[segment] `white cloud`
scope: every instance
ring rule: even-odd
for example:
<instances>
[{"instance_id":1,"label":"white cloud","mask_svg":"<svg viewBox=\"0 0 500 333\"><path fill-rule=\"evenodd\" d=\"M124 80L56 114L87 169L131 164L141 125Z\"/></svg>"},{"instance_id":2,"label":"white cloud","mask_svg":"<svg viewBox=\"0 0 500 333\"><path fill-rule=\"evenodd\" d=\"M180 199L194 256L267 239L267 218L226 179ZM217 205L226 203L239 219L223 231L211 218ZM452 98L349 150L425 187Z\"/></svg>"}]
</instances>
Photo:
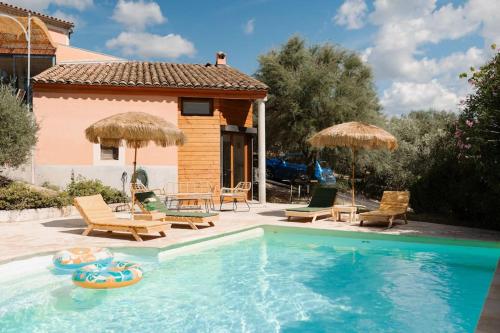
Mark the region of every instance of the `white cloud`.
<instances>
[{"instance_id":1,"label":"white cloud","mask_svg":"<svg viewBox=\"0 0 500 333\"><path fill-rule=\"evenodd\" d=\"M380 25L384 24L390 21L402 21L413 18L425 16L432 12L435 6L435 0L420 0L404 1L382 0L375 0L374 3L375 10L370 15L370 21L375 24Z\"/></svg>"},{"instance_id":2,"label":"white cloud","mask_svg":"<svg viewBox=\"0 0 500 333\"><path fill-rule=\"evenodd\" d=\"M360 53L360 57L362 61L366 63L368 60L368 58L371 54L373 50L373 48L372 47L368 47Z\"/></svg>"},{"instance_id":3,"label":"white cloud","mask_svg":"<svg viewBox=\"0 0 500 333\"><path fill-rule=\"evenodd\" d=\"M372 65L377 79L393 82L392 86L383 92L383 104L392 113L396 110L403 114L416 107L444 107L467 93L469 89L464 81L458 79L458 74L466 70L471 66L476 66L485 62L489 54L485 49L490 43L500 40L500 12L497 0L470 0L460 5L447 4L438 6L436 0L392 1L387 0L375 0L374 9L368 16L369 22L378 28L374 42L361 54L362 58ZM478 34L485 39L485 45L476 46L469 49L438 57L427 56L426 45L438 45L444 41L456 40L472 34ZM416 103L413 97L409 96L410 89L416 89L423 101L431 104ZM401 101L397 102L399 92ZM440 98L437 94L443 94Z\"/></svg>"},{"instance_id":4,"label":"white cloud","mask_svg":"<svg viewBox=\"0 0 500 333\"><path fill-rule=\"evenodd\" d=\"M74 23L76 28L80 28L84 26L85 26L85 21L83 20L78 16L66 13L60 10L56 10L55 12L51 14L53 16L63 20L69 21L73 23Z\"/></svg>"},{"instance_id":5,"label":"white cloud","mask_svg":"<svg viewBox=\"0 0 500 333\"><path fill-rule=\"evenodd\" d=\"M432 80L427 83L401 82L393 82L391 86L383 92L381 102L387 114L394 115L406 113L412 110L433 109L440 110L455 111L458 109L458 105L460 98L457 94L449 90L443 86L436 80Z\"/></svg>"},{"instance_id":6,"label":"white cloud","mask_svg":"<svg viewBox=\"0 0 500 333\"><path fill-rule=\"evenodd\" d=\"M119 0L114 10L112 17L115 21L123 25L126 30L135 31L142 31L149 25L165 23L167 20L162 14L160 6L155 2L145 2L144 0L134 1Z\"/></svg>"},{"instance_id":7,"label":"white cloud","mask_svg":"<svg viewBox=\"0 0 500 333\"><path fill-rule=\"evenodd\" d=\"M164 36L152 34L144 32L122 32L117 37L107 41L106 46L109 48L119 49L125 56L137 56L145 58L151 57L156 58L177 58L183 55L192 56L196 51L193 43L176 34L169 34Z\"/></svg>"},{"instance_id":8,"label":"white cloud","mask_svg":"<svg viewBox=\"0 0 500 333\"><path fill-rule=\"evenodd\" d=\"M253 18L249 20L245 23L245 24L243 28L244 33L248 35L252 34L254 32L255 24L255 19Z\"/></svg>"},{"instance_id":9,"label":"white cloud","mask_svg":"<svg viewBox=\"0 0 500 333\"><path fill-rule=\"evenodd\" d=\"M340 7L337 12L333 20L337 25L344 26L348 29L358 29L362 28L365 24L364 20L366 16L368 8L364 0L346 0Z\"/></svg>"},{"instance_id":10,"label":"white cloud","mask_svg":"<svg viewBox=\"0 0 500 333\"><path fill-rule=\"evenodd\" d=\"M169 58L173 59L182 56L193 56L196 51L193 43L179 35L171 33L166 35L153 34L146 31L147 26L166 22L167 18L163 16L160 6L156 2L152 1L138 0L139 1L118 0L112 16L113 20L123 25L126 31L122 32L116 37L111 39L106 42L107 48L118 49L124 56L136 56L142 58Z\"/></svg>"},{"instance_id":11,"label":"white cloud","mask_svg":"<svg viewBox=\"0 0 500 333\"><path fill-rule=\"evenodd\" d=\"M467 7L468 13L467 15L473 20L482 22L481 31L481 35L485 38L485 43L487 47L493 43L500 44L500 5L498 0L470 0Z\"/></svg>"},{"instance_id":12,"label":"white cloud","mask_svg":"<svg viewBox=\"0 0 500 333\"><path fill-rule=\"evenodd\" d=\"M416 58L421 52L421 46L428 44L437 44L444 40L455 40L471 33L478 29L479 23L467 16L467 9L461 6L455 8L450 4L435 9L435 1L429 0L420 0L413 2L395 2L379 1L375 2L375 11L370 15L371 21L380 26L372 51L367 60L374 65L376 74L379 78L408 79L422 81L431 79L439 70L439 59L430 59L426 57L420 59Z\"/></svg>"},{"instance_id":13,"label":"white cloud","mask_svg":"<svg viewBox=\"0 0 500 333\"><path fill-rule=\"evenodd\" d=\"M6 3L29 9L36 11L40 11L42 12L46 11L51 4L58 6L60 6L77 9L81 11L84 10L93 5L93 0L5 0Z\"/></svg>"}]
</instances>

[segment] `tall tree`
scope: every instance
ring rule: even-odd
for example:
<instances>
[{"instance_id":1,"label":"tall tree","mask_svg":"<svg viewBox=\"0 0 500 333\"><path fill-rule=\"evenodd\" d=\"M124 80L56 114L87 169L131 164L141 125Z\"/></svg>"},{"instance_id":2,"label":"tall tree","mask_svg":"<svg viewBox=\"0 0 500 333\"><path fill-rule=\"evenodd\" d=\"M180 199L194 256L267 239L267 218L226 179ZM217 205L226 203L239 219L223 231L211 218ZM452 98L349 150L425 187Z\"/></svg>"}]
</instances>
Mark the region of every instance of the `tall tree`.
<instances>
[{"instance_id":1,"label":"tall tree","mask_svg":"<svg viewBox=\"0 0 500 333\"><path fill-rule=\"evenodd\" d=\"M466 99L456 127L455 136L457 140L458 156L458 165L464 176L457 183L464 194L462 195L464 202L457 202L454 208L458 214L480 221L489 226L500 230L500 82L500 49L496 49L496 45L492 45L495 54L489 61L478 69L471 68L472 73L468 79L473 88L473 92ZM464 72L461 76L468 77Z\"/></svg>"},{"instance_id":2,"label":"tall tree","mask_svg":"<svg viewBox=\"0 0 500 333\"><path fill-rule=\"evenodd\" d=\"M21 101L17 99L14 93L14 89L9 85L2 85L0 87L0 166L18 167L26 162L30 155L31 150L37 141L37 135L38 127L33 116L28 110L25 104Z\"/></svg>"},{"instance_id":3,"label":"tall tree","mask_svg":"<svg viewBox=\"0 0 500 333\"><path fill-rule=\"evenodd\" d=\"M477 70L471 68L472 73L468 81L473 86L474 92L468 96L464 102L464 108L460 115L460 118L455 135L458 147L461 151L460 156L474 161L479 171L485 172L485 176L494 176L489 172L494 170L495 177L500 177L500 142L500 51L496 51L493 58ZM460 77L467 77L467 73L462 73ZM496 50L496 45L492 45L492 49Z\"/></svg>"},{"instance_id":4,"label":"tall tree","mask_svg":"<svg viewBox=\"0 0 500 333\"><path fill-rule=\"evenodd\" d=\"M439 166L444 156L439 153L443 147L453 145L453 140L450 134L450 129L455 123L457 119L456 114L443 111L425 110L420 111L413 111L408 114L390 118L387 126L388 130L398 139L398 148L394 152L382 151L369 151L359 157L359 168L364 174L361 187L368 196L380 196L384 190L410 190L437 165ZM412 204L417 198L417 194L412 191Z\"/></svg>"},{"instance_id":5,"label":"tall tree","mask_svg":"<svg viewBox=\"0 0 500 333\"><path fill-rule=\"evenodd\" d=\"M500 52L493 46L496 51L491 59L484 65L477 69L472 68L472 74L462 73L460 77L467 77L473 88L472 93L467 96L458 115L457 121L451 124L448 136L434 146L428 158L420 158L421 162L416 161L414 165L425 165L415 183L411 188L412 196L412 207L417 211L442 213L462 219L468 226L491 228L500 230L500 69Z\"/></svg>"},{"instance_id":6,"label":"tall tree","mask_svg":"<svg viewBox=\"0 0 500 333\"><path fill-rule=\"evenodd\" d=\"M382 118L370 68L355 53L331 44L307 46L304 39L294 36L278 49L273 50L259 57L259 67L255 76L270 87L266 109L267 148L276 151L298 151L304 154L309 163L314 159L314 153L306 141L314 132L338 123L354 120L380 124Z\"/></svg>"}]
</instances>

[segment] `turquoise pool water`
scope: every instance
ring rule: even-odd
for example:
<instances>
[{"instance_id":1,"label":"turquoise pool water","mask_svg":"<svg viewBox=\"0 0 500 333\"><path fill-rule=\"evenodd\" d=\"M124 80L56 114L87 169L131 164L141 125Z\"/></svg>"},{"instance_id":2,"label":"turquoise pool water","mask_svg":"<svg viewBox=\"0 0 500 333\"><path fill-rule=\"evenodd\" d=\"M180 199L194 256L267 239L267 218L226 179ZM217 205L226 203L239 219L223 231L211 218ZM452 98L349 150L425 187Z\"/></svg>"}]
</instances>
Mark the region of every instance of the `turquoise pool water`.
<instances>
[{"instance_id":1,"label":"turquoise pool water","mask_svg":"<svg viewBox=\"0 0 500 333\"><path fill-rule=\"evenodd\" d=\"M500 252L500 248L464 245L438 244L428 239L420 239L423 243L404 238L385 237L351 233L305 231L288 228L267 228L263 236L159 261L156 251L117 250L120 256L142 263L146 277L138 284L127 288L103 291L87 290L73 286L68 276L57 276L46 270L38 274L0 284L0 332L273 332L474 332Z\"/></svg>"}]
</instances>

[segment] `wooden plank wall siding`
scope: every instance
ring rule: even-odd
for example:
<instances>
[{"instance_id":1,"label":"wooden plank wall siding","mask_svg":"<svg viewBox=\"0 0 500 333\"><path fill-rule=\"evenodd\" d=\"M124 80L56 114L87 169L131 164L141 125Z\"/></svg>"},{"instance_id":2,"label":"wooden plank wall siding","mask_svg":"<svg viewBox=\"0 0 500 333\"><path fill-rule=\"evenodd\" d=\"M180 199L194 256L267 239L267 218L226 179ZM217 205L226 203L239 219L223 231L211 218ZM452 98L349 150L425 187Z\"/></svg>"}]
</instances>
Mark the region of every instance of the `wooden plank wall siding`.
<instances>
[{"instance_id":1,"label":"wooden plank wall siding","mask_svg":"<svg viewBox=\"0 0 500 333\"><path fill-rule=\"evenodd\" d=\"M249 100L232 100L214 99L213 104L213 116L183 116L181 113L181 104L179 98L178 124L179 128L184 131L187 138L187 143L178 149L178 182L195 182L206 181L216 188L216 199L218 202L218 193L220 188L221 166L220 156L221 142L221 125L235 125L248 127L252 127L252 102Z\"/></svg>"},{"instance_id":2,"label":"wooden plank wall siding","mask_svg":"<svg viewBox=\"0 0 500 333\"><path fill-rule=\"evenodd\" d=\"M220 115L221 121L221 125L236 125L246 127L252 127L253 123L252 102L249 100L234 100L224 99L220 101L220 106L221 110Z\"/></svg>"}]
</instances>

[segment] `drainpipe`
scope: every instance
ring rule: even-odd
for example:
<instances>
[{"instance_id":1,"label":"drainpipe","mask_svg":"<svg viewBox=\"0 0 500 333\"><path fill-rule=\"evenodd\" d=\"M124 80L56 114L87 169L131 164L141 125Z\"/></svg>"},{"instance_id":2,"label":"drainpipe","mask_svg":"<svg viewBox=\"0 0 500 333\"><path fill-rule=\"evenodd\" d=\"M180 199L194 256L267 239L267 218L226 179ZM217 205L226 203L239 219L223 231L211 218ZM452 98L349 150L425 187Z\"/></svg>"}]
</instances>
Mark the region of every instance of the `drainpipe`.
<instances>
[{"instance_id":1,"label":"drainpipe","mask_svg":"<svg viewBox=\"0 0 500 333\"><path fill-rule=\"evenodd\" d=\"M28 111L32 113L31 80L31 13L28 13L28 20L27 25L28 23L27 38L28 49L27 80L27 101ZM35 185L35 148L33 148L31 152L31 183ZM33 113L30 114L34 117Z\"/></svg>"},{"instance_id":2,"label":"drainpipe","mask_svg":"<svg viewBox=\"0 0 500 333\"><path fill-rule=\"evenodd\" d=\"M259 198L259 203L265 205L266 203L266 151L265 142L266 144L265 135L265 103L267 100L267 96L266 98L257 100L258 106L258 168Z\"/></svg>"},{"instance_id":3,"label":"drainpipe","mask_svg":"<svg viewBox=\"0 0 500 333\"><path fill-rule=\"evenodd\" d=\"M31 112L30 105L31 107L31 102L30 97L31 99L31 93L30 88L31 84L30 79L31 81L31 13L28 13L28 18L27 23L28 27L27 34L26 39L27 37L27 45L28 49L27 51L28 57L27 62L28 60L27 69L27 98L28 96L27 102L28 108Z\"/></svg>"}]
</instances>

